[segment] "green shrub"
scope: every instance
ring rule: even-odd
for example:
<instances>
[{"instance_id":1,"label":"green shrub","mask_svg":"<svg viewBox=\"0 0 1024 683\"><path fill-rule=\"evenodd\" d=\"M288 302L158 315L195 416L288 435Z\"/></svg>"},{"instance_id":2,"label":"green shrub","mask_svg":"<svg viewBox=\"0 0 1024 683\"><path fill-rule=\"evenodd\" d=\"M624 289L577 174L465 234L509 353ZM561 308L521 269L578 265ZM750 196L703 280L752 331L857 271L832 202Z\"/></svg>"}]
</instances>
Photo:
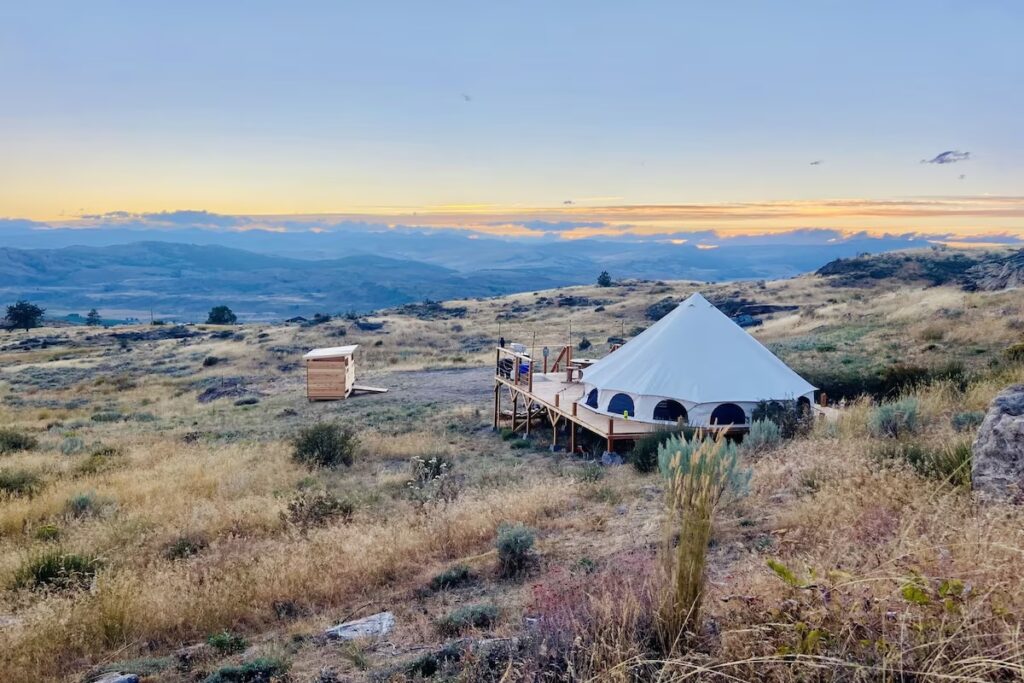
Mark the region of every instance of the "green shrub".
<instances>
[{"instance_id":1,"label":"green shrub","mask_svg":"<svg viewBox=\"0 0 1024 683\"><path fill-rule=\"evenodd\" d=\"M778 426L781 438L792 438L802 433L806 433L814 423L809 410L805 411L797 401L766 401L762 400L753 408L751 416L752 422L761 421L771 422Z\"/></svg>"},{"instance_id":2,"label":"green shrub","mask_svg":"<svg viewBox=\"0 0 1024 683\"><path fill-rule=\"evenodd\" d=\"M442 455L436 455L429 458L430 459L420 456L414 456L410 461L410 468L413 476L412 483L421 487L433 480L446 475L450 473L454 467L452 462Z\"/></svg>"},{"instance_id":3,"label":"green shrub","mask_svg":"<svg viewBox=\"0 0 1024 683\"><path fill-rule=\"evenodd\" d=\"M666 430L653 433L636 441L628 458L635 470L641 473L649 473L655 471L658 466L658 449L667 439L680 432L673 430Z\"/></svg>"},{"instance_id":4,"label":"green shrub","mask_svg":"<svg viewBox=\"0 0 1024 683\"><path fill-rule=\"evenodd\" d=\"M1005 349L1004 353L1007 359L1012 362L1024 362L1024 342L1020 342L1012 345Z\"/></svg>"},{"instance_id":5,"label":"green shrub","mask_svg":"<svg viewBox=\"0 0 1024 683\"><path fill-rule=\"evenodd\" d=\"M111 502L91 492L77 494L65 502L65 513L70 516L76 518L83 518L97 515Z\"/></svg>"},{"instance_id":6,"label":"green shrub","mask_svg":"<svg viewBox=\"0 0 1024 683\"><path fill-rule=\"evenodd\" d=\"M36 529L33 535L36 540L45 541L54 541L59 540L61 533L60 529L56 525L50 524L44 524Z\"/></svg>"},{"instance_id":7,"label":"green shrub","mask_svg":"<svg viewBox=\"0 0 1024 683\"><path fill-rule=\"evenodd\" d=\"M78 464L75 469L76 474L82 476L94 475L114 468L119 464L116 459L109 456L94 453Z\"/></svg>"},{"instance_id":8,"label":"green shrub","mask_svg":"<svg viewBox=\"0 0 1024 683\"><path fill-rule=\"evenodd\" d=\"M32 497L42 489L44 481L38 474L24 469L5 469L0 471L0 493L12 497L18 497L23 496Z\"/></svg>"},{"instance_id":9,"label":"green shrub","mask_svg":"<svg viewBox=\"0 0 1024 683\"><path fill-rule=\"evenodd\" d=\"M501 428L499 433L503 441L509 441L517 437L515 433L512 429L505 427L507 428Z\"/></svg>"},{"instance_id":10,"label":"green shrub","mask_svg":"<svg viewBox=\"0 0 1024 683\"><path fill-rule=\"evenodd\" d=\"M971 483L972 458L973 454L971 443L967 441L961 441L947 445L935 452L926 475L944 480L955 486L969 488Z\"/></svg>"},{"instance_id":11,"label":"green shrub","mask_svg":"<svg viewBox=\"0 0 1024 683\"><path fill-rule=\"evenodd\" d=\"M102 564L96 557L70 553L66 553L58 548L29 556L15 572L12 587L16 589L29 589L36 590L49 588L62 589L86 588Z\"/></svg>"},{"instance_id":12,"label":"green shrub","mask_svg":"<svg viewBox=\"0 0 1024 683\"><path fill-rule=\"evenodd\" d=\"M333 468L342 465L351 467L359 444L358 438L351 429L328 423L318 423L302 430L294 440L293 459L310 467L318 467Z\"/></svg>"},{"instance_id":13,"label":"green shrub","mask_svg":"<svg viewBox=\"0 0 1024 683\"><path fill-rule=\"evenodd\" d=\"M247 640L242 636L225 630L210 636L207 640L207 644L222 655L227 655L243 651L248 645Z\"/></svg>"},{"instance_id":14,"label":"green shrub","mask_svg":"<svg viewBox=\"0 0 1024 683\"><path fill-rule=\"evenodd\" d=\"M438 591L463 585L469 583L473 578L471 571L468 565L462 564L458 564L446 569L432 579L430 583L430 589L434 591Z\"/></svg>"},{"instance_id":15,"label":"green shrub","mask_svg":"<svg viewBox=\"0 0 1024 683\"><path fill-rule=\"evenodd\" d=\"M895 438L916 433L918 429L918 402L916 398L905 398L900 400L881 404L873 409L869 417L869 430L874 436Z\"/></svg>"},{"instance_id":16,"label":"green shrub","mask_svg":"<svg viewBox=\"0 0 1024 683\"><path fill-rule=\"evenodd\" d=\"M479 604L460 607L440 618L436 622L437 629L444 636L456 636L472 628L487 628L496 623L498 616L498 610L495 605L487 604Z\"/></svg>"},{"instance_id":17,"label":"green shrub","mask_svg":"<svg viewBox=\"0 0 1024 683\"><path fill-rule=\"evenodd\" d=\"M29 435L9 429L0 429L0 455L19 451L34 450L38 445L38 441L33 437Z\"/></svg>"},{"instance_id":18,"label":"green shrub","mask_svg":"<svg viewBox=\"0 0 1024 683\"><path fill-rule=\"evenodd\" d=\"M126 419L126 416L120 412L115 410L109 410L107 411L101 411L96 413L91 416L92 421L102 423L118 422Z\"/></svg>"},{"instance_id":19,"label":"green shrub","mask_svg":"<svg viewBox=\"0 0 1024 683\"><path fill-rule=\"evenodd\" d=\"M98 445L92 449L90 456L111 457L123 455L123 451L119 447Z\"/></svg>"},{"instance_id":20,"label":"green shrub","mask_svg":"<svg viewBox=\"0 0 1024 683\"><path fill-rule=\"evenodd\" d=\"M578 350L582 351L586 351L592 347L592 342L585 336L581 338L581 339L577 346Z\"/></svg>"},{"instance_id":21,"label":"green shrub","mask_svg":"<svg viewBox=\"0 0 1024 683\"><path fill-rule=\"evenodd\" d=\"M520 439L515 439L510 442L510 446L512 449L519 450L531 448L532 444L530 440L523 438L518 438Z\"/></svg>"},{"instance_id":22,"label":"green shrub","mask_svg":"<svg viewBox=\"0 0 1024 683\"><path fill-rule=\"evenodd\" d=\"M163 555L170 560L178 560L187 558L198 554L208 547L209 543L206 537L202 534L186 533L179 536L165 546Z\"/></svg>"},{"instance_id":23,"label":"green shrub","mask_svg":"<svg viewBox=\"0 0 1024 683\"><path fill-rule=\"evenodd\" d=\"M75 436L70 436L63 439L60 446L60 450L63 455L72 455L81 452L85 447L85 443L82 438Z\"/></svg>"},{"instance_id":24,"label":"green shrub","mask_svg":"<svg viewBox=\"0 0 1024 683\"><path fill-rule=\"evenodd\" d=\"M283 660L276 658L258 658L241 665L223 667L203 679L203 683L267 683L282 676L287 672L288 666Z\"/></svg>"},{"instance_id":25,"label":"green shrub","mask_svg":"<svg viewBox=\"0 0 1024 683\"><path fill-rule=\"evenodd\" d=\"M752 421L748 432L743 439L742 446L744 450L755 453L768 451L776 447L781 441L781 429L776 423L770 420L762 419Z\"/></svg>"},{"instance_id":26,"label":"green shrub","mask_svg":"<svg viewBox=\"0 0 1024 683\"><path fill-rule=\"evenodd\" d=\"M985 411L969 411L956 413L951 417L951 424L955 431L962 432L975 429L981 425L985 417Z\"/></svg>"},{"instance_id":27,"label":"green shrub","mask_svg":"<svg viewBox=\"0 0 1024 683\"><path fill-rule=\"evenodd\" d=\"M338 519L346 523L350 522L354 515L356 507L352 501L345 499L341 499L327 492L313 492L307 491L299 494L288 503L286 512L281 513L285 520L301 528L324 526Z\"/></svg>"},{"instance_id":28,"label":"green shrub","mask_svg":"<svg viewBox=\"0 0 1024 683\"><path fill-rule=\"evenodd\" d=\"M589 462L584 464L576 474L576 479L581 482L588 483L593 483L602 479L605 474L604 468L598 462Z\"/></svg>"},{"instance_id":29,"label":"green shrub","mask_svg":"<svg viewBox=\"0 0 1024 683\"><path fill-rule=\"evenodd\" d=\"M935 448L911 441L900 440L881 444L873 452L875 459L884 462L898 461L906 463L919 475L947 482L955 486L969 487L971 482L972 449L969 441L963 440Z\"/></svg>"},{"instance_id":30,"label":"green shrub","mask_svg":"<svg viewBox=\"0 0 1024 683\"><path fill-rule=\"evenodd\" d=\"M438 650L424 653L404 666L405 680L416 681L423 680L441 675L438 680L453 680L451 677L444 677L449 673L454 676L458 674L458 663L466 654L462 644L456 642L446 644ZM336 681L316 681L313 683L339 683ZM463 680L460 678L455 678L454 680Z\"/></svg>"},{"instance_id":31,"label":"green shrub","mask_svg":"<svg viewBox=\"0 0 1024 683\"><path fill-rule=\"evenodd\" d=\"M532 550L536 536L533 530L521 524L510 525L503 524L499 526L495 544L498 552L499 572L503 577L513 577L526 570L534 560Z\"/></svg>"},{"instance_id":32,"label":"green shrub","mask_svg":"<svg viewBox=\"0 0 1024 683\"><path fill-rule=\"evenodd\" d=\"M460 493L460 485L457 479L452 476L453 463L442 456L434 456L428 459L418 456L411 459L410 465L413 478L406 482L407 492L411 500L419 507L421 512L425 512L430 505L437 503L445 504L455 501Z\"/></svg>"}]
</instances>

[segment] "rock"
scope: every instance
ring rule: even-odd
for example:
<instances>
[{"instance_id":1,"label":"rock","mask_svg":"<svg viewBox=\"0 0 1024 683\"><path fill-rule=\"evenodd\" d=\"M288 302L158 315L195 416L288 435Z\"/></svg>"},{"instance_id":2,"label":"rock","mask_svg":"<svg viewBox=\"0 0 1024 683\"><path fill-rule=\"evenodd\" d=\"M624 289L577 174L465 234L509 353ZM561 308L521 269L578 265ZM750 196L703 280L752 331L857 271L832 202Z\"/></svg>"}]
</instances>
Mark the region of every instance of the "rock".
<instances>
[{"instance_id":1,"label":"rock","mask_svg":"<svg viewBox=\"0 0 1024 683\"><path fill-rule=\"evenodd\" d=\"M1014 385L1001 392L993 401L980 428L972 449L972 487L984 499L1009 502L1024 502L1024 385Z\"/></svg>"},{"instance_id":2,"label":"rock","mask_svg":"<svg viewBox=\"0 0 1024 683\"><path fill-rule=\"evenodd\" d=\"M1024 287L1024 250L1019 250L1005 257L988 260L984 260L967 271L964 278L963 289L970 291L992 291Z\"/></svg>"},{"instance_id":3,"label":"rock","mask_svg":"<svg viewBox=\"0 0 1024 683\"><path fill-rule=\"evenodd\" d=\"M93 680L93 683L139 683L140 677L135 674L124 674L117 672L112 672L101 676L101 677Z\"/></svg>"},{"instance_id":4,"label":"rock","mask_svg":"<svg viewBox=\"0 0 1024 683\"><path fill-rule=\"evenodd\" d=\"M236 400L234 403L235 406L240 406L255 405L259 403L259 399L256 397L247 397Z\"/></svg>"},{"instance_id":5,"label":"rock","mask_svg":"<svg viewBox=\"0 0 1024 683\"><path fill-rule=\"evenodd\" d=\"M324 635L329 638L347 640L385 635L393 629L395 622L393 614L389 612L383 612L357 620L345 622L326 630Z\"/></svg>"},{"instance_id":6,"label":"rock","mask_svg":"<svg viewBox=\"0 0 1024 683\"><path fill-rule=\"evenodd\" d=\"M252 395L254 392L248 388L248 379L244 377L215 377L195 384L196 388L203 388L197 399L199 403L207 403L224 398L240 398Z\"/></svg>"},{"instance_id":7,"label":"rock","mask_svg":"<svg viewBox=\"0 0 1024 683\"><path fill-rule=\"evenodd\" d=\"M619 454L612 452L607 452L607 451L602 454L601 461L602 465L609 466L616 466L624 464L624 459Z\"/></svg>"},{"instance_id":8,"label":"rock","mask_svg":"<svg viewBox=\"0 0 1024 683\"><path fill-rule=\"evenodd\" d=\"M197 663L209 660L214 658L216 654L211 646L205 643L200 643L183 647L174 652L178 668L182 670L189 670Z\"/></svg>"},{"instance_id":9,"label":"rock","mask_svg":"<svg viewBox=\"0 0 1024 683\"><path fill-rule=\"evenodd\" d=\"M133 331L117 333L113 333L111 337L116 340L124 342L147 341L157 341L171 339L186 339L198 336L198 333L179 325L171 327L158 327L154 329L142 331Z\"/></svg>"}]
</instances>

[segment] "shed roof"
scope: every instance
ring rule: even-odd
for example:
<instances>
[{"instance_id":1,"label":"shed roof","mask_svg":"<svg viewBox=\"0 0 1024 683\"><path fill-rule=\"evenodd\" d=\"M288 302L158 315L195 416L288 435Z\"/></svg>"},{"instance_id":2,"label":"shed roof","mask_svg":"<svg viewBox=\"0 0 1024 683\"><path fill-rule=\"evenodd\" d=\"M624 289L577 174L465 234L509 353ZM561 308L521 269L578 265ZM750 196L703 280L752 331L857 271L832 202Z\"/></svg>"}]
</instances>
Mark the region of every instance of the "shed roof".
<instances>
[{"instance_id":1,"label":"shed roof","mask_svg":"<svg viewBox=\"0 0 1024 683\"><path fill-rule=\"evenodd\" d=\"M351 356L358 347L358 345L349 345L345 346L313 349L302 357L307 360L316 359L338 358Z\"/></svg>"},{"instance_id":2,"label":"shed roof","mask_svg":"<svg viewBox=\"0 0 1024 683\"><path fill-rule=\"evenodd\" d=\"M591 387L641 395L688 400L696 403L792 399L809 394L816 389L754 338L699 294L694 294L660 320L617 350L583 371L583 382Z\"/></svg>"}]
</instances>

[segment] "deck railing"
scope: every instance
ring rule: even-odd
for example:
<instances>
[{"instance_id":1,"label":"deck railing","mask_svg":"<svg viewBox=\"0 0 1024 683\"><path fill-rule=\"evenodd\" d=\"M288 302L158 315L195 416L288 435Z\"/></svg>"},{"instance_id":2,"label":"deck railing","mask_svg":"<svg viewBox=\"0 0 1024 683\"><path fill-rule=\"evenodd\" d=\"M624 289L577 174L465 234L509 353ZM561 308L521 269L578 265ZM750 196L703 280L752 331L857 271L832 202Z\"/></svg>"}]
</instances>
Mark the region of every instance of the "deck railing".
<instances>
[{"instance_id":1,"label":"deck railing","mask_svg":"<svg viewBox=\"0 0 1024 683\"><path fill-rule=\"evenodd\" d=\"M547 363L545 361L545 372L557 373L561 369L563 369L571 363L572 351L572 347L567 345L562 347L550 368L547 367Z\"/></svg>"},{"instance_id":2,"label":"deck railing","mask_svg":"<svg viewBox=\"0 0 1024 683\"><path fill-rule=\"evenodd\" d=\"M495 372L496 376L511 382L515 385L525 387L532 392L533 388L533 376L536 362L526 354L499 347L496 351L496 361Z\"/></svg>"}]
</instances>

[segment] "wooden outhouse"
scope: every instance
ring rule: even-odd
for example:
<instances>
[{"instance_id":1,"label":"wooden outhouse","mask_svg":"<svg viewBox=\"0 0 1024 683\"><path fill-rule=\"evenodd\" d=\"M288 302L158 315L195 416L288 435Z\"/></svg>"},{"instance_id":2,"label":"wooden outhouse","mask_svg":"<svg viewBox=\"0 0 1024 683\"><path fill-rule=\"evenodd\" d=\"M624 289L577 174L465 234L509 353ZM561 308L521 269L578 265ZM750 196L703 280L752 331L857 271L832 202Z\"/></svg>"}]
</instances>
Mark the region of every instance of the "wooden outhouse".
<instances>
[{"instance_id":1,"label":"wooden outhouse","mask_svg":"<svg viewBox=\"0 0 1024 683\"><path fill-rule=\"evenodd\" d=\"M337 400L347 398L353 390L355 379L355 366L353 354L359 345L350 345L346 346L315 349L304 355L307 372L307 396L310 401L323 400Z\"/></svg>"}]
</instances>

